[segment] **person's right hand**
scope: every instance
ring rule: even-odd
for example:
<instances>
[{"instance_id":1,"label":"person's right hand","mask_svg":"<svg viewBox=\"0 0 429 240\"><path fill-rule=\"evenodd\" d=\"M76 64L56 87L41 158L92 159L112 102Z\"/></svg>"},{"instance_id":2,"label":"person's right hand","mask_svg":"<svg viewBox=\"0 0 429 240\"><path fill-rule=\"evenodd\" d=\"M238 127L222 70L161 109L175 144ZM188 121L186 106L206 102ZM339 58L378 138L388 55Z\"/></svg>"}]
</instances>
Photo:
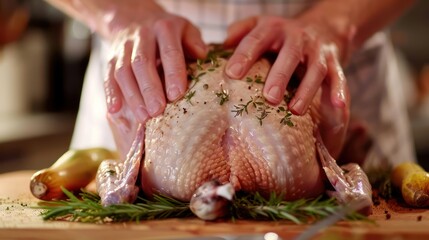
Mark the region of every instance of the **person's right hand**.
<instances>
[{"instance_id":1,"label":"person's right hand","mask_svg":"<svg viewBox=\"0 0 429 240\"><path fill-rule=\"evenodd\" d=\"M105 85L106 99L108 112L112 114L116 113L122 108L123 104L127 104L139 122L144 123L149 117L154 117L163 112L167 101L173 101L183 96L187 89L187 71L185 61L185 55L195 58L204 58L207 51L198 29L187 20L183 18L166 12L152 1L135 1L119 2L114 0L115 6L106 31L100 31L101 35L111 41L112 55L109 61ZM159 73L162 66L163 78Z\"/></svg>"}]
</instances>

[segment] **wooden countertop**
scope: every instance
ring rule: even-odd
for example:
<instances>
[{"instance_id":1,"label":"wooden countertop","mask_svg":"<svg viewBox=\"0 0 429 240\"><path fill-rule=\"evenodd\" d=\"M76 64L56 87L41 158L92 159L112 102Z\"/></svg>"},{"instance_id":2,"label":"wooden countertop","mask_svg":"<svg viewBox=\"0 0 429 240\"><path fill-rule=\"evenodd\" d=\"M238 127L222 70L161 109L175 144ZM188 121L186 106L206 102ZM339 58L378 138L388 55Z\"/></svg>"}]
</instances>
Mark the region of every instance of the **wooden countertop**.
<instances>
[{"instance_id":1,"label":"wooden countertop","mask_svg":"<svg viewBox=\"0 0 429 240\"><path fill-rule=\"evenodd\" d=\"M239 221L235 223L227 222L207 222L196 219L175 219L152 221L143 221L139 223L130 223L108 224L103 225L55 221L53 222L44 222L39 215L40 210L29 208L37 204L37 200L31 196L29 189L29 179L34 171L20 171L0 174L0 239L44 239L167 239L202 239L213 240L230 239L263 239L263 234L270 232L275 232L283 239L292 239L306 229L309 225L297 225L286 222L277 222ZM429 239L429 209L412 209L401 207L396 204L387 204L382 201L380 205L374 207L374 213L370 216L377 224L371 224L359 222L341 222L324 230L316 239ZM257 238L251 238L250 234L262 234ZM234 238L230 236L239 236Z\"/></svg>"}]
</instances>

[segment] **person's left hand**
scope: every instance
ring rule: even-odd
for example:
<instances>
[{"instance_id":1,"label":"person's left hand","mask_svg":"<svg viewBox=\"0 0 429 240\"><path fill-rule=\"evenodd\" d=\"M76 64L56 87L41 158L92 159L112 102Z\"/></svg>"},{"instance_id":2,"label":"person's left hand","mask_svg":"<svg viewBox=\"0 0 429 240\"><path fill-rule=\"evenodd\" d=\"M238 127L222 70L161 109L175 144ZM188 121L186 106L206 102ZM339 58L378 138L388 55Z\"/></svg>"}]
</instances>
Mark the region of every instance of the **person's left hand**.
<instances>
[{"instance_id":1,"label":"person's left hand","mask_svg":"<svg viewBox=\"0 0 429 240\"><path fill-rule=\"evenodd\" d=\"M286 19L281 17L267 16L260 16L246 19L232 24L228 30L228 36L224 44L227 47L236 46L236 50L230 59L225 70L228 77L235 79L241 79L260 56L267 52L274 52L278 54L266 80L263 92L265 98L274 105L280 103L283 98L285 90L292 75L299 65L304 65L306 71L294 96L289 105L290 110L295 114L301 115L306 112L318 89L322 86L330 96L330 105L335 108L345 108L348 98L346 82L339 60L339 43L333 40L334 32L330 32L328 28L320 23L304 21L299 19Z\"/></svg>"}]
</instances>

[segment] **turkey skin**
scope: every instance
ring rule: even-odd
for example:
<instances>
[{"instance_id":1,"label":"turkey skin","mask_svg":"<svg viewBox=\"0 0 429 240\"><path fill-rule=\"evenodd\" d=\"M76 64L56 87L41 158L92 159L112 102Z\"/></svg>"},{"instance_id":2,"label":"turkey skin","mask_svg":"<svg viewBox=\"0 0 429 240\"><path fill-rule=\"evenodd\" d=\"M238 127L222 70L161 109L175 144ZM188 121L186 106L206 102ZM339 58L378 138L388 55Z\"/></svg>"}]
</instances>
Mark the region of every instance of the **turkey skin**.
<instances>
[{"instance_id":1,"label":"turkey skin","mask_svg":"<svg viewBox=\"0 0 429 240\"><path fill-rule=\"evenodd\" d=\"M103 205L134 201L140 189L148 196L155 194L161 194L185 201L190 201L193 195L200 186L213 180L221 184L231 184L234 191L257 192L267 197L274 192L288 200L316 197L326 191L328 180L335 190L327 193L338 199L340 203L349 203L355 200L368 207L372 205L370 184L367 177L357 164L350 164L340 168L331 154L338 155L344 143L349 117L348 112L340 112L327 108L321 103L324 96L321 88L316 95L308 111L302 116L293 115L288 109L287 104L293 94L293 89L284 93L284 100L276 106L270 104L262 97L262 90L272 62L264 58L257 61L243 79L230 79L223 74L227 60L222 51L213 53L207 59L189 65L189 89L182 99L168 104L163 114L149 120L144 124L139 124L125 104L118 113L107 115L119 151L125 161L104 161L97 172L97 187Z\"/></svg>"}]
</instances>

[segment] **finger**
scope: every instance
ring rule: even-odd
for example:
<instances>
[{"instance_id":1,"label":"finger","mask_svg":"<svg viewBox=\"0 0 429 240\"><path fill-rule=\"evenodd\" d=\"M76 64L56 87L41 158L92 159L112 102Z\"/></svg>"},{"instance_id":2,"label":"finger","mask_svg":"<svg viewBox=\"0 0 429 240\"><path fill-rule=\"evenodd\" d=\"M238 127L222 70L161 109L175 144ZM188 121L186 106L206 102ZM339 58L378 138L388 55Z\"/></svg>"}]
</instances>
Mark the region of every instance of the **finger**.
<instances>
[{"instance_id":1,"label":"finger","mask_svg":"<svg viewBox=\"0 0 429 240\"><path fill-rule=\"evenodd\" d=\"M231 57L228 61L226 68L226 73L229 77L237 79L241 79L259 57L268 49L270 44L274 41L274 37L279 33L266 25L260 24L255 27L252 31L243 38L239 44Z\"/></svg>"},{"instance_id":2,"label":"finger","mask_svg":"<svg viewBox=\"0 0 429 240\"><path fill-rule=\"evenodd\" d=\"M298 88L294 96L289 105L291 110L295 114L302 115L307 111L308 107L311 103L317 91L320 87L323 81L326 77L327 72L327 68L326 57L324 52L317 44L313 44L314 47L309 46L308 63L307 71Z\"/></svg>"},{"instance_id":3,"label":"finger","mask_svg":"<svg viewBox=\"0 0 429 240\"><path fill-rule=\"evenodd\" d=\"M330 89L331 101L334 106L339 107L345 107L349 104L350 98L346 78L342 68L336 55L336 51L335 46L331 45L326 47L326 52L327 60L328 74L330 81L331 88Z\"/></svg>"},{"instance_id":4,"label":"finger","mask_svg":"<svg viewBox=\"0 0 429 240\"><path fill-rule=\"evenodd\" d=\"M346 135L350 116L349 101L349 95L346 81L341 67L332 48L328 48L329 51L326 51L326 56L328 71L325 83L322 84L322 98L321 107L322 119L320 128L325 140L327 139L326 144L332 154L338 153L341 149ZM331 139L337 139L334 141Z\"/></svg>"},{"instance_id":5,"label":"finger","mask_svg":"<svg viewBox=\"0 0 429 240\"><path fill-rule=\"evenodd\" d=\"M188 23L185 28L182 40L184 47L187 51L191 57L198 59L203 59L207 56L208 49L205 43L203 42L200 31L194 26L192 24Z\"/></svg>"},{"instance_id":6,"label":"finger","mask_svg":"<svg viewBox=\"0 0 429 240\"><path fill-rule=\"evenodd\" d=\"M244 37L256 26L257 22L257 17L251 17L234 23L228 28L227 33L227 37L223 45L227 48L230 47L236 46L240 41Z\"/></svg>"},{"instance_id":7,"label":"finger","mask_svg":"<svg viewBox=\"0 0 429 240\"><path fill-rule=\"evenodd\" d=\"M138 121L143 123L147 120L149 116L146 110L146 108L138 86L136 80L132 71L131 62L131 48L133 43L131 41L127 41L124 45L119 51L118 59L116 63L115 70L115 77L124 97L127 104L131 109Z\"/></svg>"},{"instance_id":8,"label":"finger","mask_svg":"<svg viewBox=\"0 0 429 240\"><path fill-rule=\"evenodd\" d=\"M104 84L104 88L106 99L107 109L109 113L117 113L122 107L122 95L119 87L117 83L114 75L115 71L116 59L114 58L108 62L107 74L105 78Z\"/></svg>"},{"instance_id":9,"label":"finger","mask_svg":"<svg viewBox=\"0 0 429 240\"><path fill-rule=\"evenodd\" d=\"M274 104L278 104L282 100L287 86L293 73L297 67L302 58L303 43L300 39L296 37L290 36L286 40L278 55L278 56L269 73L263 90L264 97L270 102Z\"/></svg>"},{"instance_id":10,"label":"finger","mask_svg":"<svg viewBox=\"0 0 429 240\"><path fill-rule=\"evenodd\" d=\"M181 34L183 26L176 23L177 19L163 19L162 21L158 21L155 25L156 36L165 77L165 81L167 96L170 101L174 101L183 96L187 87L187 77L185 60L181 42Z\"/></svg>"},{"instance_id":11,"label":"finger","mask_svg":"<svg viewBox=\"0 0 429 240\"><path fill-rule=\"evenodd\" d=\"M135 39L131 60L131 65L133 73L139 87L140 92L143 97L147 110L150 116L154 117L163 112L165 108L166 102L162 84L156 66L156 44L155 37L143 29L141 29Z\"/></svg>"}]
</instances>

